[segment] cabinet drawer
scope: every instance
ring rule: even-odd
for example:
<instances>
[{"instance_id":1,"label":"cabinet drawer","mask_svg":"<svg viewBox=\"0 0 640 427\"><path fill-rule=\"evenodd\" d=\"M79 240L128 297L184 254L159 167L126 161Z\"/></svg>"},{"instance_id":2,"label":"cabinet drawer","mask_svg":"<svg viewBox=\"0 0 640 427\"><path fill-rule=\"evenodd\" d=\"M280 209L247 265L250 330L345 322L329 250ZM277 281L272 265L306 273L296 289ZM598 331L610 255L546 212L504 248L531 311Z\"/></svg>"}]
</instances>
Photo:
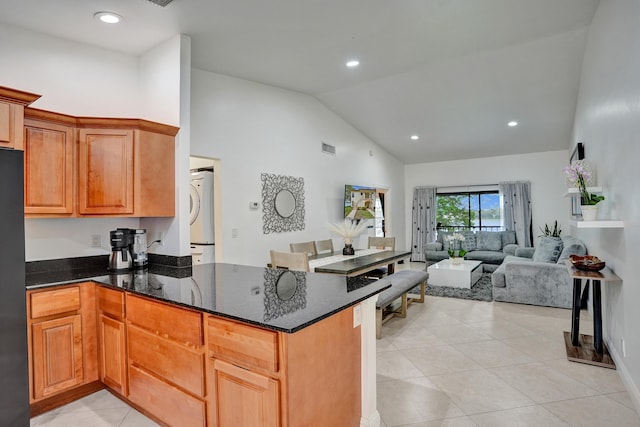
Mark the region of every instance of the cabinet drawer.
<instances>
[{"instance_id":1,"label":"cabinet drawer","mask_svg":"<svg viewBox=\"0 0 640 427\"><path fill-rule=\"evenodd\" d=\"M202 316L200 313L193 311L174 307L147 299L128 294L126 295L127 321L164 337L169 338L184 344L199 346L203 345Z\"/></svg>"},{"instance_id":2,"label":"cabinet drawer","mask_svg":"<svg viewBox=\"0 0 640 427\"><path fill-rule=\"evenodd\" d=\"M209 317L207 330L208 336L208 349L217 357L242 364L267 369L274 372L278 372L278 334L273 331L269 331L214 317Z\"/></svg>"},{"instance_id":3,"label":"cabinet drawer","mask_svg":"<svg viewBox=\"0 0 640 427\"><path fill-rule=\"evenodd\" d=\"M80 290L78 286L52 289L40 292L34 292L30 294L30 306L31 318L35 319L39 318L67 312L75 311L80 309Z\"/></svg>"},{"instance_id":4,"label":"cabinet drawer","mask_svg":"<svg viewBox=\"0 0 640 427\"><path fill-rule=\"evenodd\" d=\"M109 289L102 286L97 286L98 294L98 304L99 310L113 318L120 320L123 320L125 314L124 309L124 292L117 290Z\"/></svg>"},{"instance_id":5,"label":"cabinet drawer","mask_svg":"<svg viewBox=\"0 0 640 427\"><path fill-rule=\"evenodd\" d=\"M128 352L130 362L145 369L198 396L205 397L204 370L204 355L202 351L195 351L153 334L131 324L128 330Z\"/></svg>"},{"instance_id":6,"label":"cabinet drawer","mask_svg":"<svg viewBox=\"0 0 640 427\"><path fill-rule=\"evenodd\" d=\"M193 397L162 381L141 369L130 365L129 372L129 399L170 426L205 426L206 414L205 402Z\"/></svg>"}]
</instances>

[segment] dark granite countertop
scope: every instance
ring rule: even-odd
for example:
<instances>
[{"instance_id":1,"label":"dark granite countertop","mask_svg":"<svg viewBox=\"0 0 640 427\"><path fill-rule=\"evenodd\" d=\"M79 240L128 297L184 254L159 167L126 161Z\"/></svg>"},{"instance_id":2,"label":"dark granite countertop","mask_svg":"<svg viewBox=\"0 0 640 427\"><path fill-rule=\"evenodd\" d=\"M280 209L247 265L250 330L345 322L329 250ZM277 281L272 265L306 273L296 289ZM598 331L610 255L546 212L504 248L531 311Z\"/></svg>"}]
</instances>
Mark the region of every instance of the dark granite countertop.
<instances>
[{"instance_id":1,"label":"dark granite countertop","mask_svg":"<svg viewBox=\"0 0 640 427\"><path fill-rule=\"evenodd\" d=\"M172 271L156 271L152 268L143 272L124 274L109 274L104 271L78 270L67 272L71 277L64 277L63 273L57 275L41 273L27 275L27 290L89 280L188 308L195 309L278 331L293 333L377 294L389 286L367 279L346 277L337 275L299 272L230 264L217 263L193 266L189 277L174 277L182 274L171 275Z\"/></svg>"}]
</instances>

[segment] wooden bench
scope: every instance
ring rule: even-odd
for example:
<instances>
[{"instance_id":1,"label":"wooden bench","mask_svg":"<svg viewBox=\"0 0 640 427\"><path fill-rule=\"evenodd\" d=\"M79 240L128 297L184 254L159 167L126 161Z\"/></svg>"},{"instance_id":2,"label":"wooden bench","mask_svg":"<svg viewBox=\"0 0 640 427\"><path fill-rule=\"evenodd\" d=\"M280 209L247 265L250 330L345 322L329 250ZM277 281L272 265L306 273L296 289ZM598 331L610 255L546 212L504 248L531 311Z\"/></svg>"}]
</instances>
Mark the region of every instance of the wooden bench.
<instances>
[{"instance_id":1,"label":"wooden bench","mask_svg":"<svg viewBox=\"0 0 640 427\"><path fill-rule=\"evenodd\" d=\"M392 286L379 294L376 304L376 338L380 339L382 335L382 325L395 315L405 319L408 305L413 302L423 303L425 295L425 287L428 274L426 271L412 270L402 270L378 280L378 283L387 283ZM408 292L420 284L420 295L416 298L408 298ZM402 298L400 307L396 309L388 308L396 299Z\"/></svg>"}]
</instances>

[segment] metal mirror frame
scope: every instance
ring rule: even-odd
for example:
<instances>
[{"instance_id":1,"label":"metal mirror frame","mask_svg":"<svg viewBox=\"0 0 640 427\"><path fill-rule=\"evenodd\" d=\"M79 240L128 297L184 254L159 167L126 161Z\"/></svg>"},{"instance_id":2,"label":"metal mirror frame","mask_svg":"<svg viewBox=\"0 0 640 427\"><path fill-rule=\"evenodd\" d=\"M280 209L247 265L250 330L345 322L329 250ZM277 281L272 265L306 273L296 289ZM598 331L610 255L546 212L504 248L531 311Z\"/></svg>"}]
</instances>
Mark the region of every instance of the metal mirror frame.
<instances>
[{"instance_id":1,"label":"metal mirror frame","mask_svg":"<svg viewBox=\"0 0 640 427\"><path fill-rule=\"evenodd\" d=\"M305 225L304 219L305 215L304 180L302 177L295 177L263 173L261 175L262 186L263 230L264 234L292 231L305 230ZM284 196L290 200L289 193L295 203L293 207L277 203L279 194L282 201Z\"/></svg>"}]
</instances>

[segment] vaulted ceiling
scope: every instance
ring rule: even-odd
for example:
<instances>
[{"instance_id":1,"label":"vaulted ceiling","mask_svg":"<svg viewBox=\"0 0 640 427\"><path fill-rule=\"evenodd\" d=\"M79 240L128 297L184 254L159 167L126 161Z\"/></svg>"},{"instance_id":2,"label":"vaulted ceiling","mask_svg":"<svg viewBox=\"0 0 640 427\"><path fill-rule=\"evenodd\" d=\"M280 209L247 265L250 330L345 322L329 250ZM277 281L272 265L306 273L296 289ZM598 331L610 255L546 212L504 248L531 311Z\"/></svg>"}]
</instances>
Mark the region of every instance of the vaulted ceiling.
<instances>
[{"instance_id":1,"label":"vaulted ceiling","mask_svg":"<svg viewBox=\"0 0 640 427\"><path fill-rule=\"evenodd\" d=\"M566 149L570 141L583 55L589 27L599 0L175 0L163 8L145 0L11 0L0 3L0 22L137 56L179 32L191 36L193 67L310 94L406 164ZM94 13L105 10L123 15L125 21L115 26L106 26L93 18ZM344 65L350 58L360 60L360 66L351 69ZM520 123L513 128L506 125L512 119ZM419 135L418 141L411 141L410 135Z\"/></svg>"}]
</instances>

